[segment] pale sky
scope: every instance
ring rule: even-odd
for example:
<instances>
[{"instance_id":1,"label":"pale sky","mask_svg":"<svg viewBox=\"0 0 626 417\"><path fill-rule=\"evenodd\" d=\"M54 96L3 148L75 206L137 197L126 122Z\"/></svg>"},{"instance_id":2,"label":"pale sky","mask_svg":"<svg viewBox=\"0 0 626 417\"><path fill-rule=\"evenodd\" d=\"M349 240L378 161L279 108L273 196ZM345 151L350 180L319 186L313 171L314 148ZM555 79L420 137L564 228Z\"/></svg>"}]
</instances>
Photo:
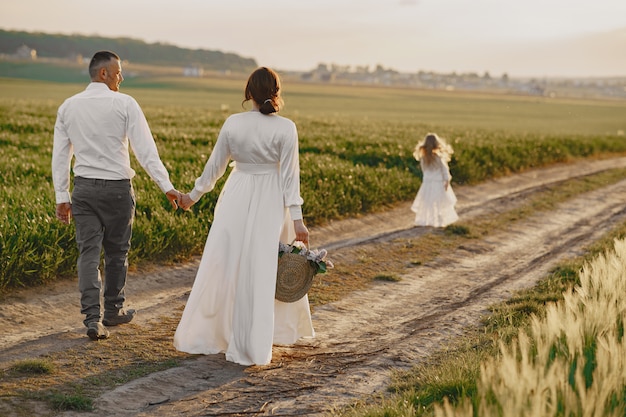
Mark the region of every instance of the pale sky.
<instances>
[{"instance_id":1,"label":"pale sky","mask_svg":"<svg viewBox=\"0 0 626 417\"><path fill-rule=\"evenodd\" d=\"M279 70L311 70L319 63L374 67L379 64L403 72L431 71L444 72L489 72L496 76L505 72L512 76L626 76L626 0L314 0L107 0L103 2L88 0L3 0L0 4L0 29L135 38L150 42L162 42L184 47L233 52Z\"/></svg>"}]
</instances>

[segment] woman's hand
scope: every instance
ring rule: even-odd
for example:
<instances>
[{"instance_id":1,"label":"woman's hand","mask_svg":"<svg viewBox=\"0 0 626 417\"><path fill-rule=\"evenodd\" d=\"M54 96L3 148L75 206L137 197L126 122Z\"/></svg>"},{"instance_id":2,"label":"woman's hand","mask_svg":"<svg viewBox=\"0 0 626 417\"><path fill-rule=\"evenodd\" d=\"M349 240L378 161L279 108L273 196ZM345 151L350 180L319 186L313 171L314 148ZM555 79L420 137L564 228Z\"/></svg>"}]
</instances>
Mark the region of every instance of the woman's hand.
<instances>
[{"instance_id":1,"label":"woman's hand","mask_svg":"<svg viewBox=\"0 0 626 417\"><path fill-rule=\"evenodd\" d=\"M309 232L305 225L304 226L303 220L299 219L301 220L294 220L294 226L296 237L295 236L296 241L298 241L303 242L307 247L309 243Z\"/></svg>"},{"instance_id":2,"label":"woman's hand","mask_svg":"<svg viewBox=\"0 0 626 417\"><path fill-rule=\"evenodd\" d=\"M186 211L196 202L190 198L189 194L181 194L180 200L178 201L179 207Z\"/></svg>"}]
</instances>

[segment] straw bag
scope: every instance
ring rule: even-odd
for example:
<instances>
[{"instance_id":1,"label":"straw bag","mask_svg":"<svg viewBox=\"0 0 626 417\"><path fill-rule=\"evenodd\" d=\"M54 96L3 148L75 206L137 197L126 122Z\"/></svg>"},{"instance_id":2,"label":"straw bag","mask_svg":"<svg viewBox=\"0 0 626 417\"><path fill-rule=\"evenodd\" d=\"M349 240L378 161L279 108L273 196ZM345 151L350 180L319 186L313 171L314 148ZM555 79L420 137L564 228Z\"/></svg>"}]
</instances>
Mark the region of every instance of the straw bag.
<instances>
[{"instance_id":1,"label":"straw bag","mask_svg":"<svg viewBox=\"0 0 626 417\"><path fill-rule=\"evenodd\" d=\"M278 267L276 285L275 298L280 301L288 303L294 302L300 299L308 292L312 285L314 276L317 271L317 267L314 262L301 254L296 253L284 252L278 259Z\"/></svg>"}]
</instances>

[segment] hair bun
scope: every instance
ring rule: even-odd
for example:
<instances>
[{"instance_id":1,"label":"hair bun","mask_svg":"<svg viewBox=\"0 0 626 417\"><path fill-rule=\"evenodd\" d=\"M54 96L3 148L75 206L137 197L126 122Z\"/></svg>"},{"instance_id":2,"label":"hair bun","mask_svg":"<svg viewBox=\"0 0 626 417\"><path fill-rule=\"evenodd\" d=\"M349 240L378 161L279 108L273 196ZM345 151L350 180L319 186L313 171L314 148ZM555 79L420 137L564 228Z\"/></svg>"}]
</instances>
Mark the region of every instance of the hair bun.
<instances>
[{"instance_id":1,"label":"hair bun","mask_svg":"<svg viewBox=\"0 0 626 417\"><path fill-rule=\"evenodd\" d=\"M272 98L267 98L259 107L259 111L263 114L269 114L277 112L277 110L276 106L275 106Z\"/></svg>"}]
</instances>

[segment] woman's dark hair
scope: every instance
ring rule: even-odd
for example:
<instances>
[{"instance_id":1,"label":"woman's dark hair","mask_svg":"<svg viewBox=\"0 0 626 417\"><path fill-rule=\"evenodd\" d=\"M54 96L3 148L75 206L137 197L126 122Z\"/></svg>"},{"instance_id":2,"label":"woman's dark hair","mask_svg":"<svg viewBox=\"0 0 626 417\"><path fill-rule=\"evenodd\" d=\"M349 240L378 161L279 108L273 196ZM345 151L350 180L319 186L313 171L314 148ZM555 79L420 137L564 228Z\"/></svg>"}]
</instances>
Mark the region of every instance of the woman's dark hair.
<instances>
[{"instance_id":1,"label":"woman's dark hair","mask_svg":"<svg viewBox=\"0 0 626 417\"><path fill-rule=\"evenodd\" d=\"M120 59L118 55L112 52L108 51L100 51L95 53L90 62L89 67L89 73L92 80L97 76L99 70L104 66L108 65L111 60L115 59L119 61Z\"/></svg>"},{"instance_id":2,"label":"woman's dark hair","mask_svg":"<svg viewBox=\"0 0 626 417\"><path fill-rule=\"evenodd\" d=\"M242 104L252 99L259 107L260 112L265 115L277 112L283 107L283 101L280 95L280 90L281 86L280 79L277 73L270 69L265 67L260 67L253 72L248 79L245 91L245 99Z\"/></svg>"}]
</instances>

